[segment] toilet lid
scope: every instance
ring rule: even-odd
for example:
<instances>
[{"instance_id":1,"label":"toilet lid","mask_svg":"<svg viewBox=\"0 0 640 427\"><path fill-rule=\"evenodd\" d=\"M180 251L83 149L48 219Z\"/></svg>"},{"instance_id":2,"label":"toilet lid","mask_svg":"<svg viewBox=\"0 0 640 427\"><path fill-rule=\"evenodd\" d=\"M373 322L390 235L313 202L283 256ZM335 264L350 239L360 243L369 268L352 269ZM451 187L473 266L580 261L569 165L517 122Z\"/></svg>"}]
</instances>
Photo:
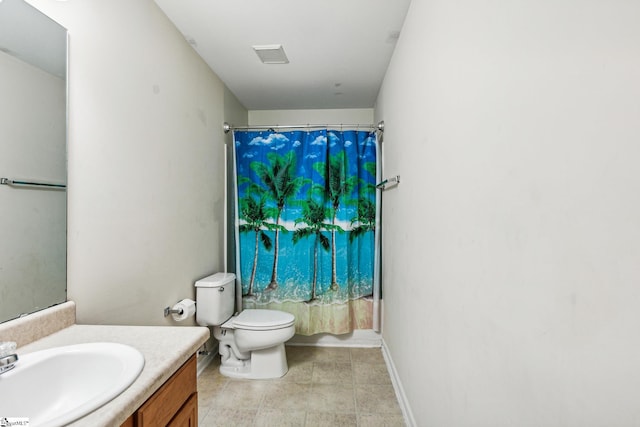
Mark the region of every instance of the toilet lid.
<instances>
[{"instance_id":1,"label":"toilet lid","mask_svg":"<svg viewBox=\"0 0 640 427\"><path fill-rule=\"evenodd\" d=\"M255 309L245 309L233 319L233 324L235 328L242 329L260 330L277 329L292 326L295 320L295 315L277 310Z\"/></svg>"}]
</instances>

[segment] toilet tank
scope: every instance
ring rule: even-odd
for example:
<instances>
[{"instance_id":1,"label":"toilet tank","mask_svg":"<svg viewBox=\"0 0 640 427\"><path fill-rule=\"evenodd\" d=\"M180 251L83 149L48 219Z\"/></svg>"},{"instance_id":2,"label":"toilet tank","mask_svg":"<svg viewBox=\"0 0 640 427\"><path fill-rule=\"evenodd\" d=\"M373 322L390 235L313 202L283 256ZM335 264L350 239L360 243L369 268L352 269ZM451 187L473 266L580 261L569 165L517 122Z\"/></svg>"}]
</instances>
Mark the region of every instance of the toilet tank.
<instances>
[{"instance_id":1,"label":"toilet tank","mask_svg":"<svg viewBox=\"0 0 640 427\"><path fill-rule=\"evenodd\" d=\"M220 325L233 316L235 305L235 274L231 273L217 273L199 280L195 282L196 292L196 321L199 325L206 326Z\"/></svg>"}]
</instances>

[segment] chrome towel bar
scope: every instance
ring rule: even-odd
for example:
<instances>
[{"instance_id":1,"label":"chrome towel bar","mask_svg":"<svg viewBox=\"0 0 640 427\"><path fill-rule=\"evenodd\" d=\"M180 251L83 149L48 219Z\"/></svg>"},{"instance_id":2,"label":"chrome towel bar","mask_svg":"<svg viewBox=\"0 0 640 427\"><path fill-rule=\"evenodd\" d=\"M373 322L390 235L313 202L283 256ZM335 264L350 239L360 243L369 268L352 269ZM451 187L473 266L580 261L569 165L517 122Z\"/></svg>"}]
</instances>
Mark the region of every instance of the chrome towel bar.
<instances>
[{"instance_id":1,"label":"chrome towel bar","mask_svg":"<svg viewBox=\"0 0 640 427\"><path fill-rule=\"evenodd\" d=\"M28 181L14 180L7 178L0 178L0 184L4 185L15 186L31 186L51 188L60 189L66 189L66 185L62 184L47 183L41 182Z\"/></svg>"},{"instance_id":2,"label":"chrome towel bar","mask_svg":"<svg viewBox=\"0 0 640 427\"><path fill-rule=\"evenodd\" d=\"M389 186L394 186L399 184L400 182L400 175L396 175L396 176L388 178L377 184L376 187L378 189L385 190Z\"/></svg>"}]
</instances>

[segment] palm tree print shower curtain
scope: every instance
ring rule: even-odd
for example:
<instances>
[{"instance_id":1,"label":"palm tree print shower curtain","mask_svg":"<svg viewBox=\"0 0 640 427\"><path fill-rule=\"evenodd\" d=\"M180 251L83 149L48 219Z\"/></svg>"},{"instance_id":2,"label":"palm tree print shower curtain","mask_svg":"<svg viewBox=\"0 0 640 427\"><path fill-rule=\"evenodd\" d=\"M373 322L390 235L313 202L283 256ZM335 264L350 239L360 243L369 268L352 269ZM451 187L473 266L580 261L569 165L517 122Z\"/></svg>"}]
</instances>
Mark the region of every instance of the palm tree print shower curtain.
<instances>
[{"instance_id":1,"label":"palm tree print shower curtain","mask_svg":"<svg viewBox=\"0 0 640 427\"><path fill-rule=\"evenodd\" d=\"M238 210L236 241L239 254L238 274L241 280L244 307L278 309L296 315L296 333L306 335L321 333L344 334L354 329L372 329L376 214L376 134L368 131L321 130L284 132L264 131L238 131L234 132Z\"/></svg>"}]
</instances>

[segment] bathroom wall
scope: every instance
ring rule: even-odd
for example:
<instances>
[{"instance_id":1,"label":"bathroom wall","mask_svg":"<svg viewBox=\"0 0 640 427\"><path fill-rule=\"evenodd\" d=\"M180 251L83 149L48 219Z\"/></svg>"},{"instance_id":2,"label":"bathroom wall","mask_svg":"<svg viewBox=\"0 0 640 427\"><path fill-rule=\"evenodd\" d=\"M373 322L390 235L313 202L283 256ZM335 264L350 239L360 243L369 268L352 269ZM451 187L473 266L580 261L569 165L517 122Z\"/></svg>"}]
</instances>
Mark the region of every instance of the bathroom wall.
<instances>
[{"instance_id":1,"label":"bathroom wall","mask_svg":"<svg viewBox=\"0 0 640 427\"><path fill-rule=\"evenodd\" d=\"M640 419L636 395L640 376L640 286L640 143L640 54L640 3L618 0L500 2L413 0L377 103L376 116L385 120L385 166L389 173L402 175L401 185L383 193L385 326L383 335L417 426L634 426Z\"/></svg>"},{"instance_id":2,"label":"bathroom wall","mask_svg":"<svg viewBox=\"0 0 640 427\"><path fill-rule=\"evenodd\" d=\"M236 272L235 247L234 235L235 231L235 185L233 179L228 179L226 188L228 204L227 207L227 216L230 220L226 221L227 225L226 258L225 266L228 272ZM240 126L248 124L248 112L229 89L225 87L225 95L224 99L225 111L225 122L235 125ZM233 132L225 133L225 141L227 153L227 161L226 165L227 171L227 176L231 176L234 167L233 156ZM237 308L240 309L242 304L238 298ZM241 296L240 288L237 288L238 296Z\"/></svg>"},{"instance_id":3,"label":"bathroom wall","mask_svg":"<svg viewBox=\"0 0 640 427\"><path fill-rule=\"evenodd\" d=\"M249 110L249 123L252 125L271 125L278 124L282 125L311 124L369 124L373 123L373 116L374 110L371 108L354 108L350 109L313 109L291 110Z\"/></svg>"},{"instance_id":4,"label":"bathroom wall","mask_svg":"<svg viewBox=\"0 0 640 427\"><path fill-rule=\"evenodd\" d=\"M70 39L69 98L68 298L77 302L77 323L160 325L173 324L163 317L163 308L185 297L195 297L193 284L196 279L223 269L224 169L224 85L201 59L151 0L91 0L60 2L29 0L32 4L69 29Z\"/></svg>"}]
</instances>

